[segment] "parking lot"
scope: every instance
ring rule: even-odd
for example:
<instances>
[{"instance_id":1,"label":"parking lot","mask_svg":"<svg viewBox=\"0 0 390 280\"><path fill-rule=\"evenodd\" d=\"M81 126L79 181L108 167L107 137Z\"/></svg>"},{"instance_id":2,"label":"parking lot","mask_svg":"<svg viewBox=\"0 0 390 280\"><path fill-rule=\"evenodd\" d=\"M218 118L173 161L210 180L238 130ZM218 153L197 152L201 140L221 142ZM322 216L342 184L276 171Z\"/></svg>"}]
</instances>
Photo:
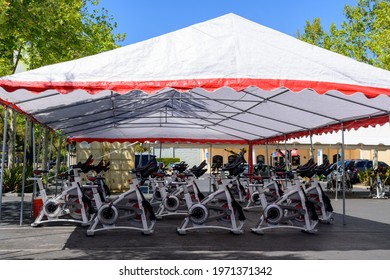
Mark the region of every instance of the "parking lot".
<instances>
[{"instance_id":1,"label":"parking lot","mask_svg":"<svg viewBox=\"0 0 390 280\"><path fill-rule=\"evenodd\" d=\"M167 217L162 220L157 221L154 233L148 237L138 232L125 230L118 230L98 232L94 238L85 236L86 228L70 225L45 226L31 229L30 224L32 220L29 216L31 207L28 201L25 206L23 225L19 226L19 218L20 198L15 196L3 196L2 218L0 225L0 259L6 260L29 259L52 260L56 259L65 260L109 259L116 260L128 259L137 260L170 259L184 260L195 259L268 259L315 260L328 259L360 260L364 259L379 260L390 260L390 201L385 199L381 200L365 198L347 198L345 202L345 214L343 218L343 201L340 197L336 200L332 198L332 203L335 210L333 224L319 224L317 233L310 235L295 229L275 229L268 231L263 235L258 235L251 233L250 228L254 226L260 216L260 212L253 210L246 213L247 220L244 227L245 231L243 235L234 235L222 230L200 230L196 232L190 232L184 236L177 235L176 228L181 222L184 217Z\"/></svg>"}]
</instances>

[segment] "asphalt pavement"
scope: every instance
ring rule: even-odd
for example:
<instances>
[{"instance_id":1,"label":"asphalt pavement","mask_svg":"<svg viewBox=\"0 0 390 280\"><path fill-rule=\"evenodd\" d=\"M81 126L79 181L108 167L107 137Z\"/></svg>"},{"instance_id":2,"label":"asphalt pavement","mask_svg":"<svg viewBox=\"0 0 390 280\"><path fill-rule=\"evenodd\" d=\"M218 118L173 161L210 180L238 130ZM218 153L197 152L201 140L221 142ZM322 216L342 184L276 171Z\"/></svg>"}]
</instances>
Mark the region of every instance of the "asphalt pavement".
<instances>
[{"instance_id":1,"label":"asphalt pavement","mask_svg":"<svg viewBox=\"0 0 390 280\"><path fill-rule=\"evenodd\" d=\"M256 224L261 214L259 210L252 210L245 213L247 218L244 227L244 235L235 235L221 229L206 229L190 232L184 236L176 234L176 228L183 220L182 216L165 217L157 222L152 235L142 235L139 231L123 230L98 231L94 237L86 237L86 227L71 225L47 225L35 228L31 228L31 197L26 196L22 224L20 226L20 197L13 195L4 195L2 202L2 216L0 222L0 259L5 260L105 260L109 259L116 260L160 260L175 259L179 260L204 259L225 259L229 260L260 259L278 260L282 259L295 260L390 260L390 199L373 199L366 196L348 197L345 201L340 197L331 199L334 210L334 220L332 224L318 224L316 234L308 234L296 229L272 229L261 235L251 233L250 228Z\"/></svg>"}]
</instances>

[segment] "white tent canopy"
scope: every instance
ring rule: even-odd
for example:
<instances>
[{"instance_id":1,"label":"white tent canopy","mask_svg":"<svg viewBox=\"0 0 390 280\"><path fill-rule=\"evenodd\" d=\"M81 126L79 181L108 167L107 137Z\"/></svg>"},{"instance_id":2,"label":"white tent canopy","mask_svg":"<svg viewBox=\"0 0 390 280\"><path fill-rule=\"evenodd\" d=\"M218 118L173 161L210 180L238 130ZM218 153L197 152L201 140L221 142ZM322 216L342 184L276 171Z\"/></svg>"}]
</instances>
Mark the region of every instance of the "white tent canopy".
<instances>
[{"instance_id":1,"label":"white tent canopy","mask_svg":"<svg viewBox=\"0 0 390 280\"><path fill-rule=\"evenodd\" d=\"M385 123L389 121L390 107L390 72L377 68L311 45L233 14L229 14L145 41L89 57L48 66L26 72L0 78L0 102L31 117L36 121L54 130L59 130L75 141L113 141L154 140L176 142L223 143L258 143L339 130L342 124L344 129L348 129Z\"/></svg>"},{"instance_id":2,"label":"white tent canopy","mask_svg":"<svg viewBox=\"0 0 390 280\"><path fill-rule=\"evenodd\" d=\"M374 127L361 128L357 129L358 130L353 129L345 133L345 139L344 144L348 145L373 146L390 146L390 127L389 123L382 126L378 125ZM292 139L286 143L312 144L310 143L326 145L340 144L342 139L341 130L336 132L317 135L313 135L311 141L309 137L304 137L297 139Z\"/></svg>"}]
</instances>

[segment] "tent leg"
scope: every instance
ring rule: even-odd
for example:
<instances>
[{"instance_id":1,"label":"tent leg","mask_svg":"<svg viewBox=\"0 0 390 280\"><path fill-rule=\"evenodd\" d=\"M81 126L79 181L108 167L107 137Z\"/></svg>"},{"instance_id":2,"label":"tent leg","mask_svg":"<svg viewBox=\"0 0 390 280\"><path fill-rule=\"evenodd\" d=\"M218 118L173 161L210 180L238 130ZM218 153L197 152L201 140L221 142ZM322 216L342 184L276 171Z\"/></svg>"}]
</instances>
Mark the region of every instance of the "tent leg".
<instances>
[{"instance_id":1,"label":"tent leg","mask_svg":"<svg viewBox=\"0 0 390 280\"><path fill-rule=\"evenodd\" d=\"M313 159L314 159L314 149L312 139L312 134L310 131L310 158Z\"/></svg>"},{"instance_id":2,"label":"tent leg","mask_svg":"<svg viewBox=\"0 0 390 280\"><path fill-rule=\"evenodd\" d=\"M344 137L344 127L343 123L341 123L342 141L341 149L342 155L342 171L343 169L342 176L342 183L343 201L343 225L345 225L346 224L345 219L345 192L346 178L345 174L346 170L345 169L345 156Z\"/></svg>"},{"instance_id":3,"label":"tent leg","mask_svg":"<svg viewBox=\"0 0 390 280\"><path fill-rule=\"evenodd\" d=\"M4 113L4 125L3 134L2 153L1 161L0 188L0 221L2 217L2 202L3 188L4 168L5 157L6 145L7 138L8 122L8 109L6 106Z\"/></svg>"},{"instance_id":4,"label":"tent leg","mask_svg":"<svg viewBox=\"0 0 390 280\"><path fill-rule=\"evenodd\" d=\"M34 125L35 124L31 123L30 130L30 134L31 134L30 138L32 149L32 160L33 170L37 169L36 151L36 147L34 129ZM36 181L34 181L33 186L31 206L30 216L33 217L33 205L36 193Z\"/></svg>"},{"instance_id":5,"label":"tent leg","mask_svg":"<svg viewBox=\"0 0 390 280\"><path fill-rule=\"evenodd\" d=\"M58 142L57 156L56 161L56 175L58 175L60 171L61 159L61 151L62 141L62 137L60 136L59 135Z\"/></svg>"},{"instance_id":6,"label":"tent leg","mask_svg":"<svg viewBox=\"0 0 390 280\"><path fill-rule=\"evenodd\" d=\"M268 145L268 141L266 144L266 157L265 161L267 166L267 175L270 176L270 163L269 154Z\"/></svg>"},{"instance_id":7,"label":"tent leg","mask_svg":"<svg viewBox=\"0 0 390 280\"><path fill-rule=\"evenodd\" d=\"M61 156L62 140L62 136L59 136L58 139L58 145L56 161L56 170L55 177L58 178L59 173L60 175L61 160ZM58 189L58 185L56 181L55 195L57 195Z\"/></svg>"},{"instance_id":8,"label":"tent leg","mask_svg":"<svg viewBox=\"0 0 390 280\"><path fill-rule=\"evenodd\" d=\"M284 144L285 156L286 170L289 171L291 170L291 168L288 156L287 143L287 138L285 133L284 136Z\"/></svg>"},{"instance_id":9,"label":"tent leg","mask_svg":"<svg viewBox=\"0 0 390 280\"><path fill-rule=\"evenodd\" d=\"M338 198L338 180L337 182L338 177L336 175L336 180L335 184L336 182L335 191L335 199L337 202ZM338 144L337 146L337 150L336 163L340 160L341 160L339 148ZM336 171L338 171L337 168Z\"/></svg>"},{"instance_id":10,"label":"tent leg","mask_svg":"<svg viewBox=\"0 0 390 280\"><path fill-rule=\"evenodd\" d=\"M213 155L212 150L213 149L212 144L210 144L209 149L210 149L208 163L209 163L208 166L209 172L211 176L211 167L213 163L212 162ZM209 176L209 193L213 192L212 191L212 178L213 177Z\"/></svg>"},{"instance_id":11,"label":"tent leg","mask_svg":"<svg viewBox=\"0 0 390 280\"><path fill-rule=\"evenodd\" d=\"M248 173L251 174L253 173L253 146L252 142L249 142L248 149ZM250 181L252 177L253 176L250 176Z\"/></svg>"},{"instance_id":12,"label":"tent leg","mask_svg":"<svg viewBox=\"0 0 390 280\"><path fill-rule=\"evenodd\" d=\"M25 187L26 177L26 172L27 156L27 142L28 132L29 122L27 118L26 117L25 126L25 135L24 139L23 158L23 165L22 184L21 200L20 213L20 226L24 225L23 224L23 220L24 202Z\"/></svg>"}]
</instances>

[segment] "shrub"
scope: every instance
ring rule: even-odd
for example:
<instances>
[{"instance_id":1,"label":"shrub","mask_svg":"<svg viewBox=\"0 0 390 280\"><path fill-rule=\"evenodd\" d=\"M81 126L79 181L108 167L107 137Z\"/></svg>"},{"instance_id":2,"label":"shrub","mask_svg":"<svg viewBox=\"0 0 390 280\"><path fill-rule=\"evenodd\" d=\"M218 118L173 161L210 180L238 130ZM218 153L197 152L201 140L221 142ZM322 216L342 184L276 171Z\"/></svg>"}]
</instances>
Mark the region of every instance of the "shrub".
<instances>
[{"instance_id":1,"label":"shrub","mask_svg":"<svg viewBox=\"0 0 390 280\"><path fill-rule=\"evenodd\" d=\"M12 168L8 169L4 169L3 182L3 191L4 193L9 192L21 192L23 176L23 167L22 165ZM25 177L27 181L28 177L32 176L32 168L31 166L27 166L26 171L26 175ZM28 185L28 182L26 181L26 185Z\"/></svg>"},{"instance_id":2,"label":"shrub","mask_svg":"<svg viewBox=\"0 0 390 280\"><path fill-rule=\"evenodd\" d=\"M369 181L371 171L359 171L358 174L358 178L360 183L364 185L369 186L370 184L370 179Z\"/></svg>"},{"instance_id":3,"label":"shrub","mask_svg":"<svg viewBox=\"0 0 390 280\"><path fill-rule=\"evenodd\" d=\"M366 171L361 171L358 173L358 177L361 183L367 186L371 185L370 184L370 177L372 182L373 182L376 180L376 176L374 172L372 170L368 170ZM390 185L390 176L389 178L390 173L390 169L388 168L384 168L379 172L380 178L381 180L384 185Z\"/></svg>"},{"instance_id":4,"label":"shrub","mask_svg":"<svg viewBox=\"0 0 390 280\"><path fill-rule=\"evenodd\" d=\"M169 169L169 164L171 163L180 162L180 158L156 158L157 162L161 162L163 163L165 168L168 169Z\"/></svg>"}]
</instances>

